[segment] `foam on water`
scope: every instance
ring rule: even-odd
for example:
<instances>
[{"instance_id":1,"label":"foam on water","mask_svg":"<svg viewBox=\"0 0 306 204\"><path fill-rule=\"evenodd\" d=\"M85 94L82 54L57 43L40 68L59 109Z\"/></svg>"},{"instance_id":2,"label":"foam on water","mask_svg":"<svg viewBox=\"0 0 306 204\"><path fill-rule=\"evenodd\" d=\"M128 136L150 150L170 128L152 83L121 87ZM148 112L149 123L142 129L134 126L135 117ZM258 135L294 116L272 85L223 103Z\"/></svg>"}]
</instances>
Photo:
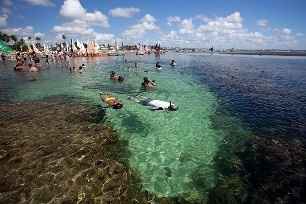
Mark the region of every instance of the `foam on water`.
<instances>
[{"instance_id":1,"label":"foam on water","mask_svg":"<svg viewBox=\"0 0 306 204\"><path fill-rule=\"evenodd\" d=\"M194 195L200 194L194 184L198 171L205 180L204 190L208 190L215 185L217 172L214 166L213 160L223 140L224 135L223 131L213 128L211 119L214 115L218 105L216 96L209 91L207 87L198 85L189 75L180 74L170 67L165 67L160 73L153 70L153 64L142 64L140 70L129 72L127 68L122 65L97 63L89 65L86 71L82 74L76 73L71 74L67 71L52 67L39 74L38 80L21 85L16 91L16 100L28 100L39 99L53 95L61 95L82 96L92 102L100 104L98 91L110 92L121 100L125 107L121 110L108 110L107 117L112 126L118 131L121 138L128 141L128 147L130 154L128 158L130 164L140 175L144 189L161 196ZM154 112L143 106L128 99L129 96L139 93L141 80L145 75L158 82L158 90L151 92L144 92L140 94L149 98L175 102L180 108L177 112ZM122 84L112 82L108 79L110 70L115 70L124 74L126 81ZM143 72L149 70L148 74Z\"/></svg>"}]
</instances>

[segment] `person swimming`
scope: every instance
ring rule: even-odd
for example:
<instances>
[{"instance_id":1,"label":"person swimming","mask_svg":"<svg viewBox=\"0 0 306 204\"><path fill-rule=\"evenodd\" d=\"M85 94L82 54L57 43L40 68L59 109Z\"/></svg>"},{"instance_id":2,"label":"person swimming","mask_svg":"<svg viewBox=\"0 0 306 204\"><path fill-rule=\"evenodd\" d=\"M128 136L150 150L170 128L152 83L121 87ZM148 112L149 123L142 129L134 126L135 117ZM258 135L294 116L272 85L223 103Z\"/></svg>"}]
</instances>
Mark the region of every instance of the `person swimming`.
<instances>
[{"instance_id":1,"label":"person swimming","mask_svg":"<svg viewBox=\"0 0 306 204\"><path fill-rule=\"evenodd\" d=\"M178 109L178 108L175 104L170 101L170 102L159 100L152 99L140 96L136 97L131 97L130 95L129 99L134 101L139 104L149 107L150 110L155 111L177 111Z\"/></svg>"},{"instance_id":2,"label":"person swimming","mask_svg":"<svg viewBox=\"0 0 306 204\"><path fill-rule=\"evenodd\" d=\"M170 65L172 66L176 66L176 61L172 59Z\"/></svg>"},{"instance_id":3,"label":"person swimming","mask_svg":"<svg viewBox=\"0 0 306 204\"><path fill-rule=\"evenodd\" d=\"M144 89L152 89L156 88L157 84L156 85L155 80L150 81L152 80L150 80L146 77L144 77L143 80L142 84L141 84Z\"/></svg>"},{"instance_id":4,"label":"person swimming","mask_svg":"<svg viewBox=\"0 0 306 204\"><path fill-rule=\"evenodd\" d=\"M79 65L79 73L82 73L83 71L86 67L85 63L84 65L83 63L80 67Z\"/></svg>"},{"instance_id":5,"label":"person swimming","mask_svg":"<svg viewBox=\"0 0 306 204\"><path fill-rule=\"evenodd\" d=\"M29 71L32 72L37 72L40 70L35 66L33 66L30 62L29 67Z\"/></svg>"},{"instance_id":6,"label":"person swimming","mask_svg":"<svg viewBox=\"0 0 306 204\"><path fill-rule=\"evenodd\" d=\"M158 62L157 62L155 67L157 68L155 69L161 69L162 67L160 64L159 60Z\"/></svg>"},{"instance_id":7,"label":"person swimming","mask_svg":"<svg viewBox=\"0 0 306 204\"><path fill-rule=\"evenodd\" d=\"M107 104L108 107L115 109L121 109L123 106L124 105L117 100L119 99L117 99L113 96L105 94L104 95L101 91L99 94L100 94L100 97L102 101L106 104Z\"/></svg>"},{"instance_id":8,"label":"person swimming","mask_svg":"<svg viewBox=\"0 0 306 204\"><path fill-rule=\"evenodd\" d=\"M110 75L110 79L116 81L123 82L124 81L124 77L120 76L121 75L116 75L116 72L112 71L111 71Z\"/></svg>"}]
</instances>

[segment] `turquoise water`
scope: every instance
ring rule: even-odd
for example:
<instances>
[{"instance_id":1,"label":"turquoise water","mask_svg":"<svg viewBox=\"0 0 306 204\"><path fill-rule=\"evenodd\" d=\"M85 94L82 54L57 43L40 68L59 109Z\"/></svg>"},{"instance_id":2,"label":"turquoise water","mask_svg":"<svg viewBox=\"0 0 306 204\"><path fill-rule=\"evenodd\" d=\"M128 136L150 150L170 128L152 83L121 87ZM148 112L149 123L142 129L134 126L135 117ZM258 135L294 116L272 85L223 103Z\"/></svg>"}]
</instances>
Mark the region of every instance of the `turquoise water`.
<instances>
[{"instance_id":1,"label":"turquoise water","mask_svg":"<svg viewBox=\"0 0 306 204\"><path fill-rule=\"evenodd\" d=\"M36 75L19 73L18 77L22 79L24 83L15 83L13 96L16 101L41 99L48 96L62 95L79 96L92 103L101 104L98 93L101 91L110 93L120 99L124 104L124 108L120 110L107 109L107 120L119 134L122 140L127 140L129 153L128 160L131 167L137 171L141 179L144 190L154 193L159 196L177 196L182 195L186 197L201 198L210 189L215 186L219 173L214 164L214 159L220 150L220 146L225 142L226 129L218 129L213 120L219 105L219 98L205 85L198 83L191 74L178 71L180 65L175 68L164 66L163 70L159 72L154 70L155 59L153 57L141 58L130 57L129 60L139 60L138 69L130 68L122 63L122 58L108 58L90 62L83 60L87 65L86 71L82 73L71 73L66 69L59 66L52 65ZM138 94L154 99L172 101L179 106L179 110L175 112L152 112L146 107L127 99ZM144 76L157 81L158 87L154 92L141 92L140 85ZM109 73L112 69L125 76L126 80L121 84L109 80ZM229 122L230 129L237 129L240 135L247 134L236 119L236 124ZM201 188L195 185L199 171L203 180ZM221 114L220 118L225 121L227 116ZM28 81L34 78L38 79L35 81ZM170 60L166 56L163 60Z\"/></svg>"}]
</instances>

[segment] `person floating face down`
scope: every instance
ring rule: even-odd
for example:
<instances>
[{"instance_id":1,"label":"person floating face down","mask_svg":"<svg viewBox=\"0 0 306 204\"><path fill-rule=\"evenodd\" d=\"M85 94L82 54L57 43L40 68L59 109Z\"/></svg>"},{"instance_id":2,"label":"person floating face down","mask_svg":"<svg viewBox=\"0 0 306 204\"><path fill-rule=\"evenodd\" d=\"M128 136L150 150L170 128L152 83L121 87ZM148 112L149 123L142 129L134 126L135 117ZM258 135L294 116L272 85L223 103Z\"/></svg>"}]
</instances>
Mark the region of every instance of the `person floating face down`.
<instances>
[{"instance_id":1,"label":"person floating face down","mask_svg":"<svg viewBox=\"0 0 306 204\"><path fill-rule=\"evenodd\" d=\"M116 74L116 72L112 71L111 71L110 75L110 79L116 81L123 82L124 81L124 77L121 76Z\"/></svg>"},{"instance_id":2,"label":"person floating face down","mask_svg":"<svg viewBox=\"0 0 306 204\"><path fill-rule=\"evenodd\" d=\"M121 109L123 106L123 104L119 102L120 101L113 96L105 94L107 95L105 95L102 93L100 93L100 97L103 102L109 107L115 109Z\"/></svg>"},{"instance_id":3,"label":"person floating face down","mask_svg":"<svg viewBox=\"0 0 306 204\"><path fill-rule=\"evenodd\" d=\"M147 97L138 96L134 97L130 96L129 99L134 101L137 103L147 107L151 110L154 111L177 111L178 109L178 108L175 104L170 101L170 102L155 99L145 98Z\"/></svg>"},{"instance_id":4,"label":"person floating face down","mask_svg":"<svg viewBox=\"0 0 306 204\"><path fill-rule=\"evenodd\" d=\"M148 89L152 89L156 88L157 84L156 86L155 80L150 81L152 80L150 80L146 77L143 78L142 86L143 88Z\"/></svg>"}]
</instances>

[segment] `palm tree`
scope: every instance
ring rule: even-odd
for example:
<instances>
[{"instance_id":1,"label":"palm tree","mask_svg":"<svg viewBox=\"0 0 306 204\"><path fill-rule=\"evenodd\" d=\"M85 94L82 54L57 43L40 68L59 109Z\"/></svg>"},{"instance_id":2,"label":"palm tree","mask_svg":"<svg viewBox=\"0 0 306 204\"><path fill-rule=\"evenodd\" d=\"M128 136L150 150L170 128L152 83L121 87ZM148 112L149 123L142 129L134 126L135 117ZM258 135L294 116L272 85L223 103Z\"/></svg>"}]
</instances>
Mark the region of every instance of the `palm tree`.
<instances>
[{"instance_id":1,"label":"palm tree","mask_svg":"<svg viewBox=\"0 0 306 204\"><path fill-rule=\"evenodd\" d=\"M18 39L17 38L15 35L11 35L10 38L16 43Z\"/></svg>"}]
</instances>

